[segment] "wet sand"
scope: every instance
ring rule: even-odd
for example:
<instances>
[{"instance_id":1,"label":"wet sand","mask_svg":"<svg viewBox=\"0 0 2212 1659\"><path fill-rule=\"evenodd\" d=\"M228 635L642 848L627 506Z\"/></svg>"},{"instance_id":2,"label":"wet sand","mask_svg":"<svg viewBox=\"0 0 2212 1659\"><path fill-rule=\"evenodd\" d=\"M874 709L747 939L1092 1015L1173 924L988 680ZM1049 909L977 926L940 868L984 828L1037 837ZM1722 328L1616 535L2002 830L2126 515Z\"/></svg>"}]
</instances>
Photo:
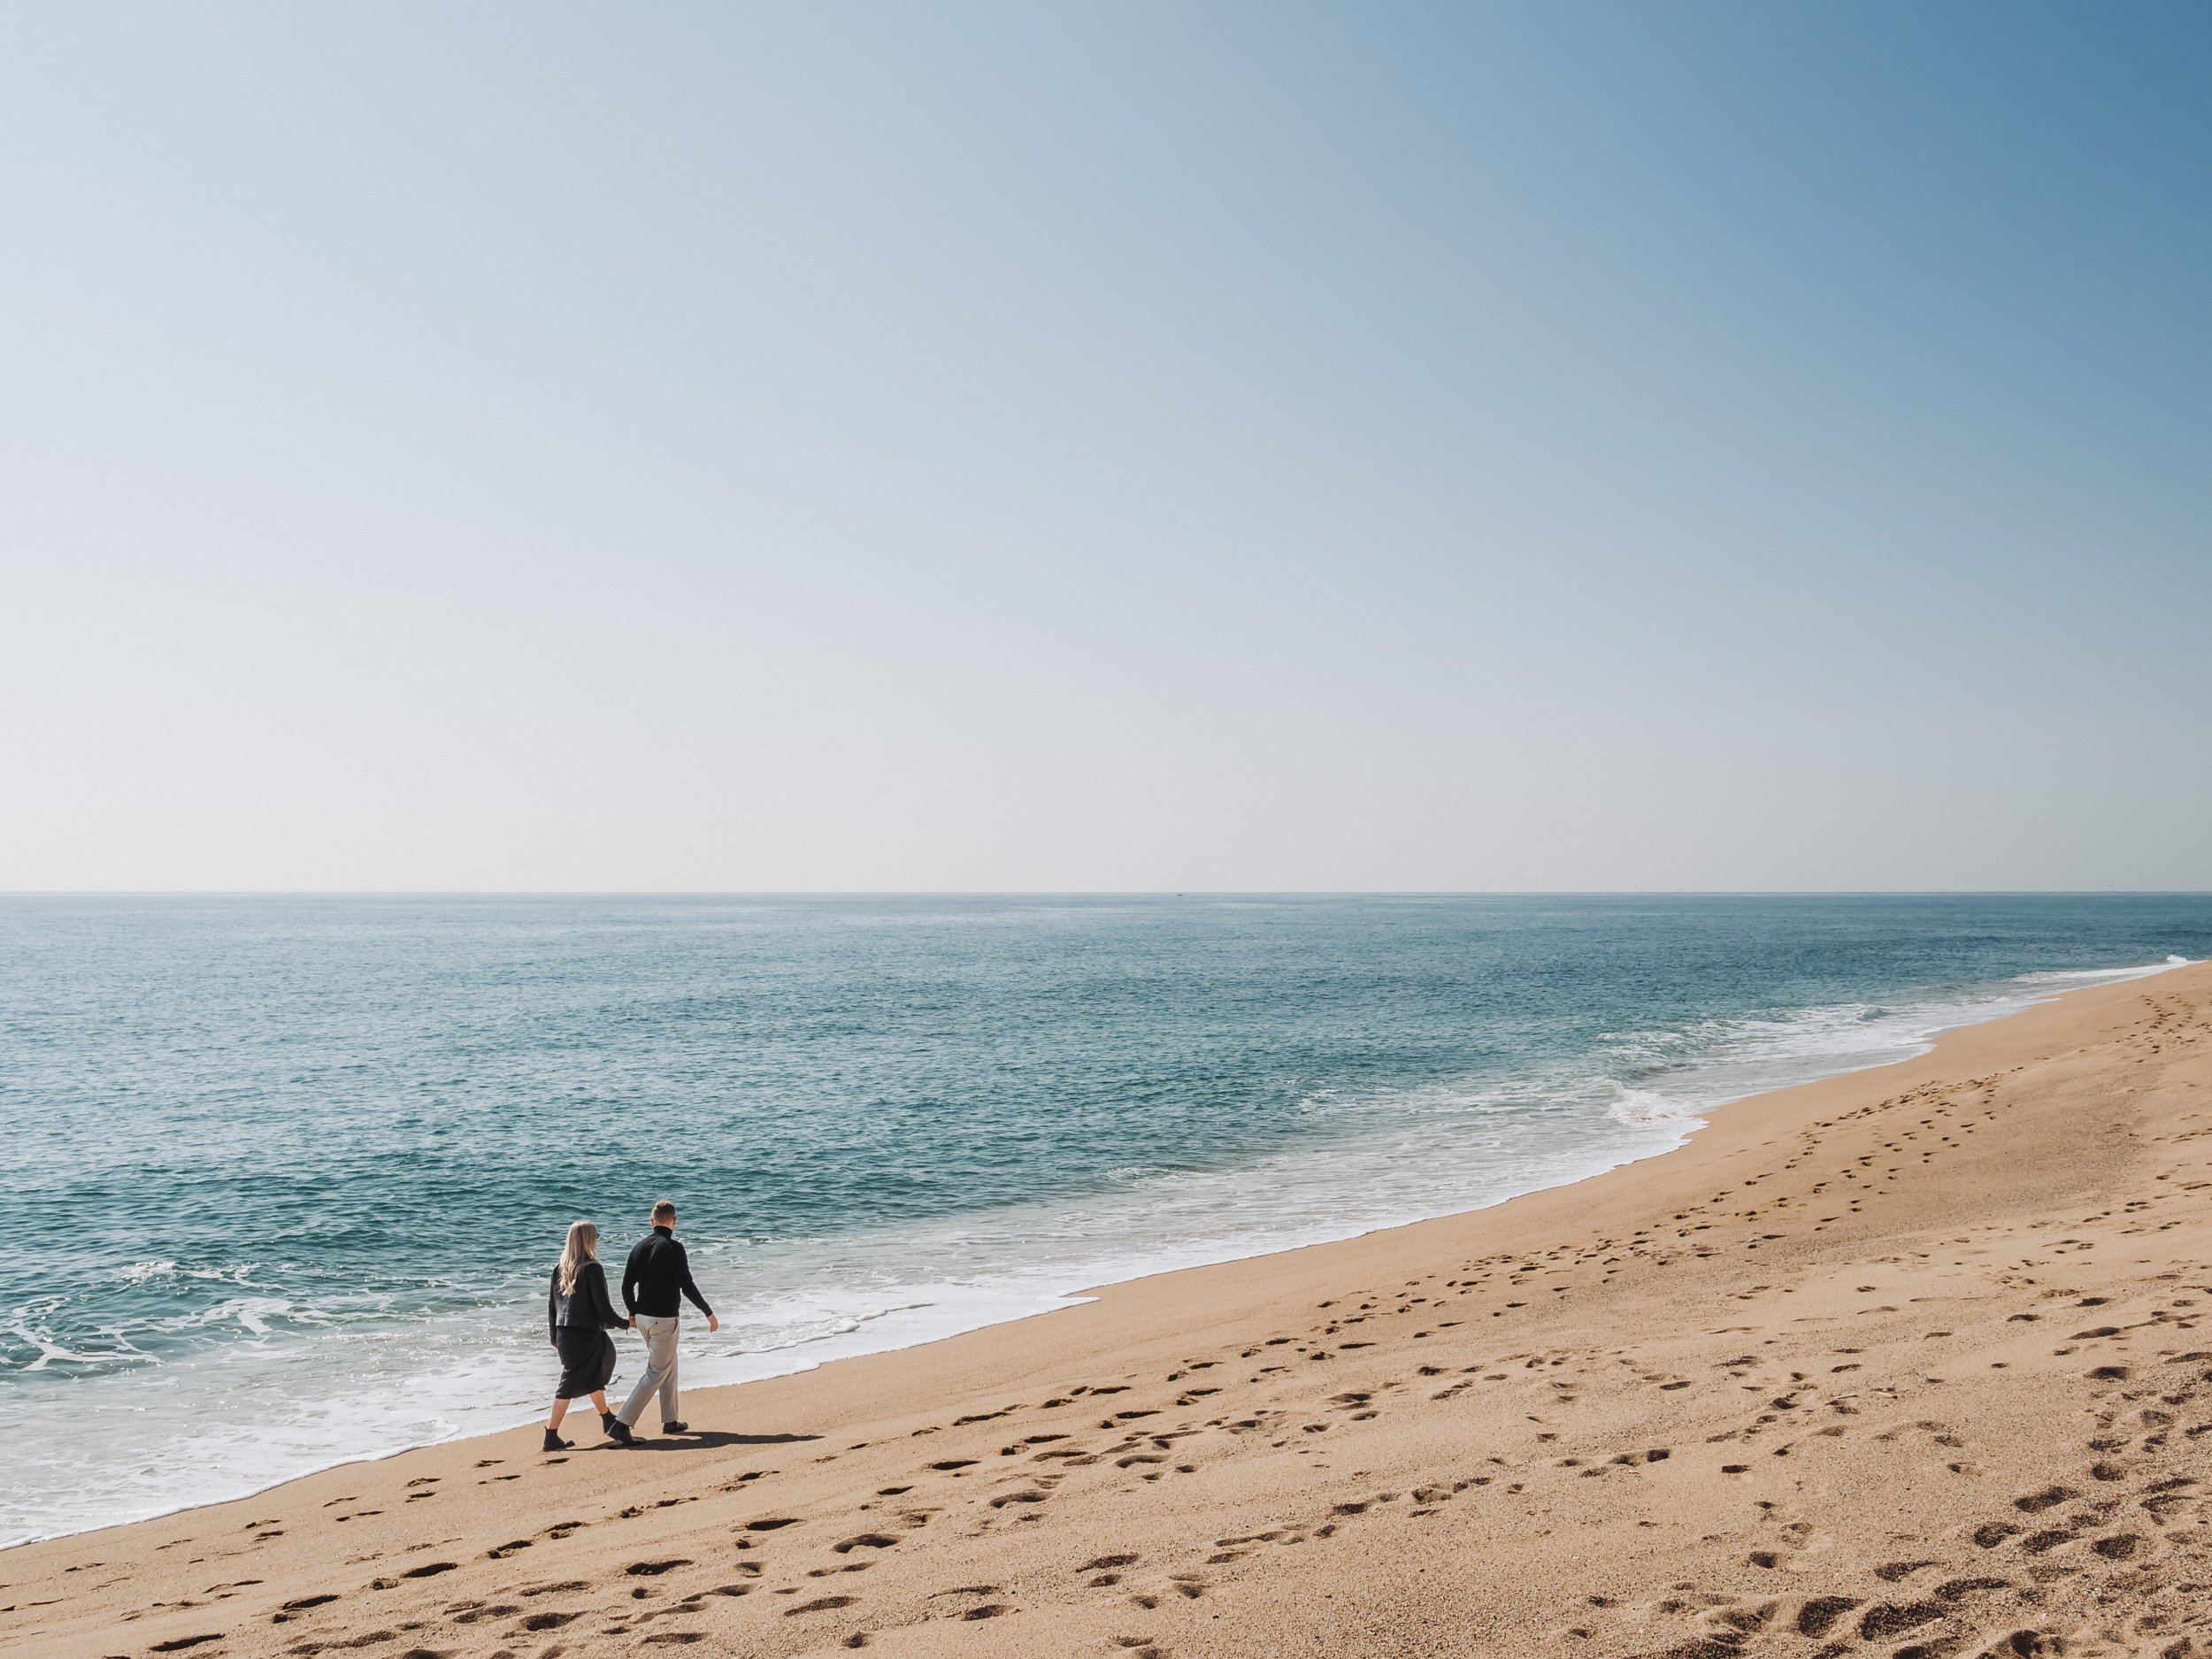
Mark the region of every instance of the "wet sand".
<instances>
[{"instance_id":1,"label":"wet sand","mask_svg":"<svg viewBox=\"0 0 2212 1659\"><path fill-rule=\"evenodd\" d=\"M1301 1251L1109 1287L1094 1304L797 1376L687 1396L690 1435L606 1447L578 1415L576 1449L546 1457L535 1426L332 1471L235 1503L0 1552L0 1653L48 1655L364 1654L369 1659L541 1659L638 1652L1010 1655L1801 1655L2205 1654L2212 1640L2212 965L2079 992L2010 1019L1953 1033L1920 1060L1752 1099L1724 1110L1682 1151L1490 1210Z\"/></svg>"}]
</instances>

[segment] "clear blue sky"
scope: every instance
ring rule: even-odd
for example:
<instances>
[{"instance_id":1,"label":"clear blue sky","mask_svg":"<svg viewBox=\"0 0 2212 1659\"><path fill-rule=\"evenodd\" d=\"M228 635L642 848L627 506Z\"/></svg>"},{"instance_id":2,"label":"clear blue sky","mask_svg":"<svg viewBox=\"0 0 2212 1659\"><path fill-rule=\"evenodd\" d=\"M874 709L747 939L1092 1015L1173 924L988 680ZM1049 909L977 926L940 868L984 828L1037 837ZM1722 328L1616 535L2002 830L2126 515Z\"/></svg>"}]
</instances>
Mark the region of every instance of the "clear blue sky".
<instances>
[{"instance_id":1,"label":"clear blue sky","mask_svg":"<svg viewBox=\"0 0 2212 1659\"><path fill-rule=\"evenodd\" d=\"M679 5L73 6L55 0L0 19L0 888L1793 888L2212 887L2212 9L2199 4Z\"/></svg>"}]
</instances>

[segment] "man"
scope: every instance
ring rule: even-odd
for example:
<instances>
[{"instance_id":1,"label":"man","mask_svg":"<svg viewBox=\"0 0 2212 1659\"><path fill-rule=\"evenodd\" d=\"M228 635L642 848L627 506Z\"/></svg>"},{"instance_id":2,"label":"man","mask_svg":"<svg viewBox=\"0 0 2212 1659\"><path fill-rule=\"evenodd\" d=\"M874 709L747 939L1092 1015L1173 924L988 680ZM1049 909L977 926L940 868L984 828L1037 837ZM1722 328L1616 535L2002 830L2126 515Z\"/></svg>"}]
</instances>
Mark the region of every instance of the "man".
<instances>
[{"instance_id":1,"label":"man","mask_svg":"<svg viewBox=\"0 0 2212 1659\"><path fill-rule=\"evenodd\" d=\"M718 1331L718 1320L692 1279L684 1247L672 1236L678 1215L673 1202L664 1200L653 1205L650 1232L632 1249L625 1271L621 1293L633 1325L646 1339L646 1368L619 1411L605 1421L606 1433L623 1445L633 1443L632 1429L655 1392L660 1394L663 1433L684 1433L688 1426L678 1417L677 1353L680 1295L688 1298L707 1317L710 1332Z\"/></svg>"}]
</instances>

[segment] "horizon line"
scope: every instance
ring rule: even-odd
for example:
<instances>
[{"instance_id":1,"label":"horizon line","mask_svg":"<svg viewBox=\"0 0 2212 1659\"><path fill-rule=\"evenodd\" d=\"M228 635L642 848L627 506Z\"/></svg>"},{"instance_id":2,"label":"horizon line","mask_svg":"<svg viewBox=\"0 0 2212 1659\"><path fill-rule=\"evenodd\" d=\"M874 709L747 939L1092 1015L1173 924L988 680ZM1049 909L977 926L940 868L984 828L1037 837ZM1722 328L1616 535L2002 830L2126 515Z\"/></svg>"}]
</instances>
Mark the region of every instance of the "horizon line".
<instances>
[{"instance_id":1,"label":"horizon line","mask_svg":"<svg viewBox=\"0 0 2212 1659\"><path fill-rule=\"evenodd\" d=\"M1379 898L1951 897L2212 897L2212 888L2079 887L1855 888L1851 887L1327 888L0 888L0 900L92 898L344 898L616 899L625 898L838 899L934 898Z\"/></svg>"}]
</instances>

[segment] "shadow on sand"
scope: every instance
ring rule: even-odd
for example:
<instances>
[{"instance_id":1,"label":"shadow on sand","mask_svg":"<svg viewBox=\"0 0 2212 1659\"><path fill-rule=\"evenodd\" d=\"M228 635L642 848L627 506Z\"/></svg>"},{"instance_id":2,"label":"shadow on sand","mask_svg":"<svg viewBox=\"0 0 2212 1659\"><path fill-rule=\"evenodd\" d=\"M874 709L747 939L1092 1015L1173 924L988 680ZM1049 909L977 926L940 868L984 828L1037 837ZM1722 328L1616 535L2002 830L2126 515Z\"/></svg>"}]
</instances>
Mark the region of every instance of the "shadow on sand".
<instances>
[{"instance_id":1,"label":"shadow on sand","mask_svg":"<svg viewBox=\"0 0 2212 1659\"><path fill-rule=\"evenodd\" d=\"M723 1431L692 1431L672 1436L649 1435L641 1432L630 1447L623 1448L611 1441L603 1442L593 1449L641 1451L676 1451L749 1446L770 1446L816 1441L823 1438L816 1434L783 1433L771 1434L746 1434Z\"/></svg>"}]
</instances>

